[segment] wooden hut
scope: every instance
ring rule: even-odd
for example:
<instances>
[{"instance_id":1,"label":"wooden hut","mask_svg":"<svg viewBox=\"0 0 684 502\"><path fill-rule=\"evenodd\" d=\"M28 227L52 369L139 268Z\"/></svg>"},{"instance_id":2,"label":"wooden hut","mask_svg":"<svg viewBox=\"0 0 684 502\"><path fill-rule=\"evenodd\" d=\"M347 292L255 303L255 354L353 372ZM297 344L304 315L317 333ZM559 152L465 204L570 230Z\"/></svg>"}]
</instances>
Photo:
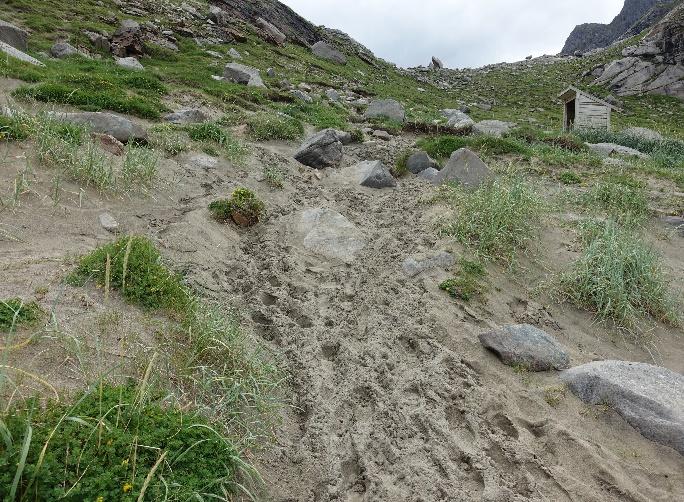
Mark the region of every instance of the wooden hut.
<instances>
[{"instance_id":1,"label":"wooden hut","mask_svg":"<svg viewBox=\"0 0 684 502\"><path fill-rule=\"evenodd\" d=\"M559 96L563 103L563 129L567 132L576 128L599 129L605 129L610 130L611 124L611 111L619 109L607 102L597 97L583 91L571 85L562 93Z\"/></svg>"}]
</instances>

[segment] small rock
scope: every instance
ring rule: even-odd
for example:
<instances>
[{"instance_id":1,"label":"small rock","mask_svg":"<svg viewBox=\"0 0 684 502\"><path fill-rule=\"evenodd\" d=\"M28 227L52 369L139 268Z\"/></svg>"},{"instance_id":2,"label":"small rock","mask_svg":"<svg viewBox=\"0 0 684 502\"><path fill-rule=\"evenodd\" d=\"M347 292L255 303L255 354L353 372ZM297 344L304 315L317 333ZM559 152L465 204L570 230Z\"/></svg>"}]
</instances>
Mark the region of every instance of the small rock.
<instances>
[{"instance_id":1,"label":"small rock","mask_svg":"<svg viewBox=\"0 0 684 502\"><path fill-rule=\"evenodd\" d=\"M78 50L67 42L58 42L52 45L50 52L50 55L55 58L60 59L74 55L79 54Z\"/></svg>"},{"instance_id":2,"label":"small rock","mask_svg":"<svg viewBox=\"0 0 684 502\"><path fill-rule=\"evenodd\" d=\"M684 238L684 217L676 216L669 216L662 218L664 223L674 228L677 233Z\"/></svg>"},{"instance_id":3,"label":"small rock","mask_svg":"<svg viewBox=\"0 0 684 502\"><path fill-rule=\"evenodd\" d=\"M335 90L333 89L329 89L325 91L325 94L328 100L332 102L339 102L341 98L339 93Z\"/></svg>"},{"instance_id":4,"label":"small rock","mask_svg":"<svg viewBox=\"0 0 684 502\"><path fill-rule=\"evenodd\" d=\"M299 89L304 92L312 92L313 90L311 86L303 82L301 82L298 86Z\"/></svg>"},{"instance_id":5,"label":"small rock","mask_svg":"<svg viewBox=\"0 0 684 502\"><path fill-rule=\"evenodd\" d=\"M207 115L201 110L197 109L185 109L172 113L166 114L163 118L168 122L181 125L182 124L202 123L207 121L208 119Z\"/></svg>"},{"instance_id":6,"label":"small rock","mask_svg":"<svg viewBox=\"0 0 684 502\"><path fill-rule=\"evenodd\" d=\"M672 448L684 456L684 376L662 367L641 363L608 360L588 363L563 372L561 378L575 395L585 402L591 404L605 404L612 407L632 426L648 439Z\"/></svg>"},{"instance_id":7,"label":"small rock","mask_svg":"<svg viewBox=\"0 0 684 502\"><path fill-rule=\"evenodd\" d=\"M375 161L364 161L345 169L345 173L355 179L361 186L378 189L387 188L392 188L397 186L397 182L390 172L380 160Z\"/></svg>"},{"instance_id":8,"label":"small rock","mask_svg":"<svg viewBox=\"0 0 684 502\"><path fill-rule=\"evenodd\" d=\"M455 264L455 257L451 254L441 250L440 252L418 255L407 258L404 262L402 266L404 272L407 276L412 278L428 270L440 268L443 269L447 269L451 267Z\"/></svg>"},{"instance_id":9,"label":"small rock","mask_svg":"<svg viewBox=\"0 0 684 502\"><path fill-rule=\"evenodd\" d=\"M458 109L445 109L440 111L447 119L447 126L451 128L457 133L464 132L470 132L475 124L475 122L464 112Z\"/></svg>"},{"instance_id":10,"label":"small rock","mask_svg":"<svg viewBox=\"0 0 684 502\"><path fill-rule=\"evenodd\" d=\"M114 137L108 134L92 133L91 136L94 140L98 141L103 149L104 150L114 155L119 156L123 155L125 150L124 144Z\"/></svg>"},{"instance_id":11,"label":"small rock","mask_svg":"<svg viewBox=\"0 0 684 502\"><path fill-rule=\"evenodd\" d=\"M126 118L115 114L102 112L80 112L70 113L54 112L50 114L57 120L65 122L85 125L91 132L111 135L118 140L125 143L131 140L136 140L147 141L147 131L139 125L134 123Z\"/></svg>"},{"instance_id":12,"label":"small rock","mask_svg":"<svg viewBox=\"0 0 684 502\"><path fill-rule=\"evenodd\" d=\"M372 134L374 137L380 139L384 141L388 141L391 140L392 136L386 131L382 130L374 130Z\"/></svg>"},{"instance_id":13,"label":"small rock","mask_svg":"<svg viewBox=\"0 0 684 502\"><path fill-rule=\"evenodd\" d=\"M313 54L322 59L324 59L334 63L343 65L346 64L347 60L346 56L342 53L333 47L328 43L324 41L320 41L315 43L311 48Z\"/></svg>"},{"instance_id":14,"label":"small rock","mask_svg":"<svg viewBox=\"0 0 684 502\"><path fill-rule=\"evenodd\" d=\"M122 21L112 38L110 46L110 50L114 56L123 58L131 56L140 56L144 54L144 46L145 44L141 27L135 20L128 19Z\"/></svg>"},{"instance_id":15,"label":"small rock","mask_svg":"<svg viewBox=\"0 0 684 502\"><path fill-rule=\"evenodd\" d=\"M266 87L262 80L258 69L237 63L228 63L224 69L224 77L225 79L239 84L256 87L264 88Z\"/></svg>"},{"instance_id":16,"label":"small rock","mask_svg":"<svg viewBox=\"0 0 684 502\"><path fill-rule=\"evenodd\" d=\"M264 19L260 17L258 17L255 22L256 26L257 26L263 30L267 36L268 40L278 45L284 45L287 39L286 35L275 26Z\"/></svg>"},{"instance_id":17,"label":"small rock","mask_svg":"<svg viewBox=\"0 0 684 502\"><path fill-rule=\"evenodd\" d=\"M385 99L383 100L373 100L368 107L364 116L369 119L376 118L385 118L404 123L405 119L405 111L403 106L397 101L393 99Z\"/></svg>"},{"instance_id":18,"label":"small rock","mask_svg":"<svg viewBox=\"0 0 684 502\"><path fill-rule=\"evenodd\" d=\"M418 175L419 177L434 183L435 178L438 176L440 171L435 168L427 168L419 173Z\"/></svg>"},{"instance_id":19,"label":"small rock","mask_svg":"<svg viewBox=\"0 0 684 502\"><path fill-rule=\"evenodd\" d=\"M98 216L100 224L104 229L112 233L116 233L119 228L119 224L110 213L105 212Z\"/></svg>"},{"instance_id":20,"label":"small rock","mask_svg":"<svg viewBox=\"0 0 684 502\"><path fill-rule=\"evenodd\" d=\"M343 146L336 131L332 129L326 129L317 133L306 140L295 154L294 158L303 164L316 169L320 169L339 165L343 156Z\"/></svg>"},{"instance_id":21,"label":"small rock","mask_svg":"<svg viewBox=\"0 0 684 502\"><path fill-rule=\"evenodd\" d=\"M477 134L482 134L497 137L501 137L509 132L516 125L513 123L496 120L486 120L475 124L473 127L473 132Z\"/></svg>"},{"instance_id":22,"label":"small rock","mask_svg":"<svg viewBox=\"0 0 684 502\"><path fill-rule=\"evenodd\" d=\"M117 58L116 63L117 65L127 69L132 70L139 71L144 69L143 65L134 57L126 57L122 58Z\"/></svg>"},{"instance_id":23,"label":"small rock","mask_svg":"<svg viewBox=\"0 0 684 502\"><path fill-rule=\"evenodd\" d=\"M650 156L634 149L613 143L601 143L593 144L588 143L586 144L592 152L603 158L608 157L614 154L630 157L635 157L643 159L648 159Z\"/></svg>"},{"instance_id":24,"label":"small rock","mask_svg":"<svg viewBox=\"0 0 684 502\"><path fill-rule=\"evenodd\" d=\"M333 130L337 136L339 140L343 145L347 145L352 143L352 136L350 132L346 131L337 130Z\"/></svg>"},{"instance_id":25,"label":"small rock","mask_svg":"<svg viewBox=\"0 0 684 502\"><path fill-rule=\"evenodd\" d=\"M228 55L234 59L242 59L242 57L238 51L233 47L232 46L228 52Z\"/></svg>"},{"instance_id":26,"label":"small rock","mask_svg":"<svg viewBox=\"0 0 684 502\"><path fill-rule=\"evenodd\" d=\"M420 151L413 154L408 158L407 163L407 167L410 172L414 174L419 174L427 169L432 168L438 171L439 165L436 161L429 156L426 152Z\"/></svg>"},{"instance_id":27,"label":"small rock","mask_svg":"<svg viewBox=\"0 0 684 502\"><path fill-rule=\"evenodd\" d=\"M312 103L313 99L310 95L305 92L298 89L294 90L291 90L290 93L296 97L298 99L307 103Z\"/></svg>"},{"instance_id":28,"label":"small rock","mask_svg":"<svg viewBox=\"0 0 684 502\"><path fill-rule=\"evenodd\" d=\"M433 183L438 184L455 181L467 188L477 188L485 182L493 178L493 174L483 161L473 152L468 149L464 148L454 152L445 166L433 180Z\"/></svg>"},{"instance_id":29,"label":"small rock","mask_svg":"<svg viewBox=\"0 0 684 502\"><path fill-rule=\"evenodd\" d=\"M495 353L504 364L511 366L519 365L536 372L554 369L559 370L569 367L570 360L566 351L552 336L537 328L528 324L510 325L498 330L492 331L479 335L479 339L483 346Z\"/></svg>"},{"instance_id":30,"label":"small rock","mask_svg":"<svg viewBox=\"0 0 684 502\"><path fill-rule=\"evenodd\" d=\"M276 74L275 70L272 68L268 68L266 71L266 75L270 78L276 78L277 75Z\"/></svg>"},{"instance_id":31,"label":"small rock","mask_svg":"<svg viewBox=\"0 0 684 502\"><path fill-rule=\"evenodd\" d=\"M348 220L338 212L325 208L306 209L301 215L297 227L298 232L303 238L303 244L306 249L326 257L350 263L356 259L356 255L367 245L362 233Z\"/></svg>"},{"instance_id":32,"label":"small rock","mask_svg":"<svg viewBox=\"0 0 684 502\"><path fill-rule=\"evenodd\" d=\"M194 154L190 156L187 163L189 166L196 167L207 170L213 169L217 167L218 163L218 158L205 154L201 153L199 154Z\"/></svg>"}]
</instances>

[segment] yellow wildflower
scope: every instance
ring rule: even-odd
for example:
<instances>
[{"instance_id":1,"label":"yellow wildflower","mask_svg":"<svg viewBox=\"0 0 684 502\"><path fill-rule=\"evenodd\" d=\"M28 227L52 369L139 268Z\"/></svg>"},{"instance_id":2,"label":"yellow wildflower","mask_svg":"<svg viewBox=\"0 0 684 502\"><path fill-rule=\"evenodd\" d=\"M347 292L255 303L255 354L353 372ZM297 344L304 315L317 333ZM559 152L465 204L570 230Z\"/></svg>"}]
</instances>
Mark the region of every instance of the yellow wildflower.
<instances>
[{"instance_id":1,"label":"yellow wildflower","mask_svg":"<svg viewBox=\"0 0 684 502\"><path fill-rule=\"evenodd\" d=\"M123 492L126 493L127 493L133 489L133 485L131 483L127 483L123 485Z\"/></svg>"}]
</instances>

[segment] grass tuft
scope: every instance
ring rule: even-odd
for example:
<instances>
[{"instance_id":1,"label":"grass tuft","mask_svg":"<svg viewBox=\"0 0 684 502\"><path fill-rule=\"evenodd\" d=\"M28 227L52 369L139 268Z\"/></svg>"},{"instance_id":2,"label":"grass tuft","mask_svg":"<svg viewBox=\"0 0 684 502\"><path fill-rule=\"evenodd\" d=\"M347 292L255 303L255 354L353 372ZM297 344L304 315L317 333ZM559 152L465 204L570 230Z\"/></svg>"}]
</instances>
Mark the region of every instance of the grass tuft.
<instances>
[{"instance_id":1,"label":"grass tuft","mask_svg":"<svg viewBox=\"0 0 684 502\"><path fill-rule=\"evenodd\" d=\"M250 226L258 222L263 216L265 209L264 203L250 190L243 188L238 188L233 193L230 199L221 199L213 202L209 205L209 209L215 219L219 221L225 221L232 219L237 223L243 226Z\"/></svg>"},{"instance_id":2,"label":"grass tuft","mask_svg":"<svg viewBox=\"0 0 684 502\"><path fill-rule=\"evenodd\" d=\"M582 197L581 201L583 205L591 209L600 209L606 212L609 216L622 223L640 223L648 217L648 200L645 189L645 184L629 176L612 176L598 182Z\"/></svg>"},{"instance_id":3,"label":"grass tuft","mask_svg":"<svg viewBox=\"0 0 684 502\"><path fill-rule=\"evenodd\" d=\"M680 320L676 303L669 291L669 282L660 258L654 249L645 243L634 230L622 227L612 220L604 222L590 221L580 225L580 235L584 250L581 257L572 264L571 268L560 276L560 290L564 298L579 306L594 311L600 321L613 321L617 327L630 331L637 329L641 320L649 316L659 321L678 325Z\"/></svg>"},{"instance_id":4,"label":"grass tuft","mask_svg":"<svg viewBox=\"0 0 684 502\"><path fill-rule=\"evenodd\" d=\"M12 298L10 299L0 300L0 331L10 331L14 330L18 327L30 326L36 323L42 317L42 311L38 305L34 302L24 303L20 298Z\"/></svg>"},{"instance_id":5,"label":"grass tuft","mask_svg":"<svg viewBox=\"0 0 684 502\"><path fill-rule=\"evenodd\" d=\"M272 112L259 112L252 115L247 118L247 124L249 128L249 133L252 138L259 141L276 140L295 140L301 138L304 133L304 127L300 120L283 114Z\"/></svg>"},{"instance_id":6,"label":"grass tuft","mask_svg":"<svg viewBox=\"0 0 684 502\"><path fill-rule=\"evenodd\" d=\"M483 296L486 292L487 288L483 281L487 274L486 269L482 263L477 261L472 261L465 259L461 259L459 263L459 268L455 277L442 282L439 287L453 297L468 302L474 298Z\"/></svg>"},{"instance_id":7,"label":"grass tuft","mask_svg":"<svg viewBox=\"0 0 684 502\"><path fill-rule=\"evenodd\" d=\"M488 259L502 259L508 262L513 261L518 251L527 249L538 232L543 207L543 203L535 188L515 174L506 174L474 191L455 187L450 190L448 197L452 206L456 211L454 221L445 227L445 232L456 237L459 241L472 247L481 258Z\"/></svg>"}]
</instances>

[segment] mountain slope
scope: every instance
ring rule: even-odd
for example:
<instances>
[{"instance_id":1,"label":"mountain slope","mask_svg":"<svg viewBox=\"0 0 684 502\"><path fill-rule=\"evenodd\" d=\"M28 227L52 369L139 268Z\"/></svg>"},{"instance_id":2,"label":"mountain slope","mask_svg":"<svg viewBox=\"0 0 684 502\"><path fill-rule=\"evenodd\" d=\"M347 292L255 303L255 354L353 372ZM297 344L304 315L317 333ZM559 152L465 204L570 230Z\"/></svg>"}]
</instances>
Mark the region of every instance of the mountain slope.
<instances>
[{"instance_id":1,"label":"mountain slope","mask_svg":"<svg viewBox=\"0 0 684 502\"><path fill-rule=\"evenodd\" d=\"M610 24L590 23L578 25L569 36L560 54L569 55L578 52L584 53L593 49L607 47L623 38L639 34L643 30L652 26L664 16L677 2L654 0L626 0L621 11Z\"/></svg>"}]
</instances>

